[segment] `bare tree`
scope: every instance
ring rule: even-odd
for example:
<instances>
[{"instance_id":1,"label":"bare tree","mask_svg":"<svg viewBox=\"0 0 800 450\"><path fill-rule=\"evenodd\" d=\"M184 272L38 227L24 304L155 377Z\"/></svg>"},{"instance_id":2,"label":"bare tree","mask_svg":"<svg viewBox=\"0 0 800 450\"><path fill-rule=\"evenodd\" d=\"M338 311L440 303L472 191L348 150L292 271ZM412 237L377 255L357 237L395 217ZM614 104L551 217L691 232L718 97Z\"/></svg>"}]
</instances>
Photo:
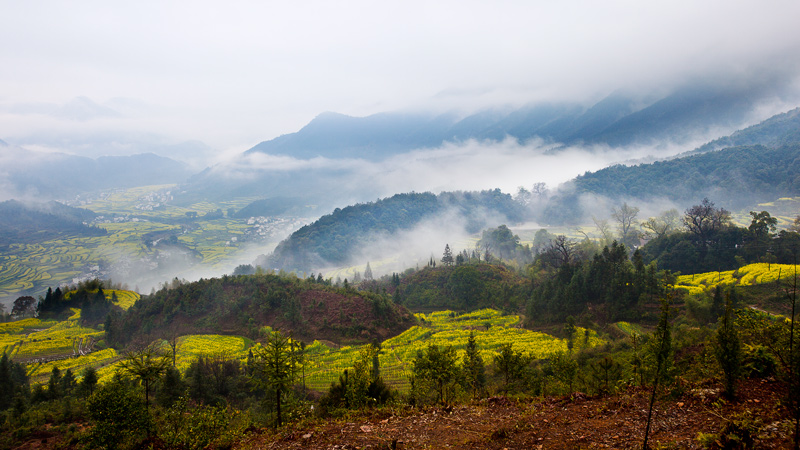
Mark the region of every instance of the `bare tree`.
<instances>
[{"instance_id":1,"label":"bare tree","mask_svg":"<svg viewBox=\"0 0 800 450\"><path fill-rule=\"evenodd\" d=\"M630 206L626 203L625 203L619 208L613 208L611 215L618 223L618 227L620 235L620 240L624 243L633 243L638 238L638 234L633 227L634 223L639 212L639 207Z\"/></svg>"},{"instance_id":2,"label":"bare tree","mask_svg":"<svg viewBox=\"0 0 800 450\"><path fill-rule=\"evenodd\" d=\"M613 240L613 238L610 227L607 219L599 219L593 216L592 219L599 233L601 234L603 242L602 241L601 246L605 246L609 245Z\"/></svg>"},{"instance_id":3,"label":"bare tree","mask_svg":"<svg viewBox=\"0 0 800 450\"><path fill-rule=\"evenodd\" d=\"M645 230L645 236L648 238L659 238L667 235L674 231L679 226L680 222L679 212L674 208L664 212L658 216L649 218L645 221L641 223L641 227Z\"/></svg>"},{"instance_id":4,"label":"bare tree","mask_svg":"<svg viewBox=\"0 0 800 450\"><path fill-rule=\"evenodd\" d=\"M553 239L548 247L547 251L552 253L556 261L556 266L560 267L571 263L575 257L576 251L575 243L563 235L559 235L554 239Z\"/></svg>"},{"instance_id":5,"label":"bare tree","mask_svg":"<svg viewBox=\"0 0 800 450\"><path fill-rule=\"evenodd\" d=\"M549 191L545 182L537 182L533 184L531 192L534 196L539 197L546 197Z\"/></svg>"}]
</instances>

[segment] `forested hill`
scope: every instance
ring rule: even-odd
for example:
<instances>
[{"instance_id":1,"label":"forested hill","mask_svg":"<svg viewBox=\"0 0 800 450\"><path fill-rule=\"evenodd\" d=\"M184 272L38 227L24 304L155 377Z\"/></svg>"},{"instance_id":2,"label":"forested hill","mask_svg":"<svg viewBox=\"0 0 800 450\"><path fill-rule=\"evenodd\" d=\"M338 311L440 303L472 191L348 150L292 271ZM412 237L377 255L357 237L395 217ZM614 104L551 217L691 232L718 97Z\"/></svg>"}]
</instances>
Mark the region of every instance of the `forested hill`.
<instances>
[{"instance_id":1,"label":"forested hill","mask_svg":"<svg viewBox=\"0 0 800 450\"><path fill-rule=\"evenodd\" d=\"M666 198L679 204L688 204L704 197L713 198L716 202L733 207L740 207L781 197L800 195L800 143L793 143L775 148L769 148L761 145L737 147L671 160L633 166L616 165L593 173L587 173L574 179L557 194L552 197L543 213L550 223L560 222L567 223L579 220L583 215L580 198L585 194L599 195L614 199L636 199L644 201Z\"/></svg>"},{"instance_id":2,"label":"forested hill","mask_svg":"<svg viewBox=\"0 0 800 450\"><path fill-rule=\"evenodd\" d=\"M146 343L156 338L205 333L243 335L254 339L262 336L264 325L279 330L291 330L295 338L304 340L325 339L339 343L348 342L364 343L388 338L404 331L415 323L414 317L406 308L396 305L388 294L378 294L346 288L336 288L321 279L306 279L268 274L255 274L202 280L188 284L176 281L151 295L145 296L120 315L111 314L105 323L106 338L111 344L122 346L130 344L134 336Z\"/></svg>"},{"instance_id":3,"label":"forested hill","mask_svg":"<svg viewBox=\"0 0 800 450\"><path fill-rule=\"evenodd\" d=\"M496 189L478 192L447 192L437 195L430 193L413 193L399 194L374 202L354 205L339 209L300 229L278 245L272 254L257 263L263 267L282 268L289 270L310 271L329 265L348 264L354 252L369 244L380 234L384 235L413 228L424 220L446 214L453 214L455 221L463 221L466 231L474 233L487 226L496 226L502 223L515 223L524 220L523 211L511 196Z\"/></svg>"},{"instance_id":4,"label":"forested hill","mask_svg":"<svg viewBox=\"0 0 800 450\"><path fill-rule=\"evenodd\" d=\"M32 243L67 235L76 236L92 236L105 235L106 231L100 228L87 226L82 222L90 220L96 215L92 212L84 209L70 207L57 202L27 205L14 200L10 200L0 203L0 246L8 245L12 243Z\"/></svg>"},{"instance_id":5,"label":"forested hill","mask_svg":"<svg viewBox=\"0 0 800 450\"><path fill-rule=\"evenodd\" d=\"M757 145L762 145L772 148L790 144L800 142L800 108L796 108L790 111L776 115L760 123L734 133L729 136L723 137L710 142L686 154L702 153L729 147Z\"/></svg>"}]
</instances>

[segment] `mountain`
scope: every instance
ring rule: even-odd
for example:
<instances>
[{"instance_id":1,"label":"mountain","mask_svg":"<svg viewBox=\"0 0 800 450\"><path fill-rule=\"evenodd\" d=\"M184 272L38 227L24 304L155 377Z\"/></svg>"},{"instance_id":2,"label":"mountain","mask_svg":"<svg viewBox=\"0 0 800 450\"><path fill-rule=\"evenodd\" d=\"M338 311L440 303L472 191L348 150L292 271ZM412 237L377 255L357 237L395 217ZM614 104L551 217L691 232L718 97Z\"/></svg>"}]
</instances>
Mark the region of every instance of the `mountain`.
<instances>
[{"instance_id":1,"label":"mountain","mask_svg":"<svg viewBox=\"0 0 800 450\"><path fill-rule=\"evenodd\" d=\"M279 268L290 270L309 271L332 265L348 265L359 251L381 239L391 238L395 233L410 230L428 219L447 216L451 222L462 223L467 232L474 233L488 226L496 226L506 222L514 223L522 221L524 217L517 203L507 194L494 190L478 192L447 192L436 195L429 193L413 193L399 194L374 202L354 205L339 209L298 230L278 245L271 255L262 258L256 263L262 267Z\"/></svg>"},{"instance_id":2,"label":"mountain","mask_svg":"<svg viewBox=\"0 0 800 450\"><path fill-rule=\"evenodd\" d=\"M616 165L599 171L582 175L563 186L556 195L552 197L540 216L543 223L577 223L584 215L585 196L600 196L620 201L639 201L643 202L667 199L682 206L697 203L705 196L729 208L737 208L782 197L800 196L800 179L796 177L800 170L800 143L796 142L771 149L761 145L735 147L671 160L633 166Z\"/></svg>"},{"instance_id":3,"label":"mountain","mask_svg":"<svg viewBox=\"0 0 800 450\"><path fill-rule=\"evenodd\" d=\"M508 111L494 109L486 110L461 118L454 112L436 115L420 113L382 113L364 117L351 117L330 112L321 114L300 130L256 145L246 152L290 156L301 159L318 157L381 160L389 156L417 149L440 147L446 142L457 142L471 139L499 141L509 137L524 141L537 137L549 142L567 144L586 143L619 146L658 141L687 139L694 134L707 132L711 128L740 126L764 93L759 90L704 85L686 86L656 100L617 91L588 108L576 103L539 103Z\"/></svg>"},{"instance_id":4,"label":"mountain","mask_svg":"<svg viewBox=\"0 0 800 450\"><path fill-rule=\"evenodd\" d=\"M0 247L16 243L33 243L64 236L101 236L107 233L103 229L84 225L84 222L90 220L96 216L93 212L83 209L75 208L56 202L26 204L13 200L0 202Z\"/></svg>"},{"instance_id":5,"label":"mountain","mask_svg":"<svg viewBox=\"0 0 800 450\"><path fill-rule=\"evenodd\" d=\"M761 145L772 148L782 145L800 142L800 108L796 108L790 111L776 115L760 123L738 131L730 135L711 141L687 154L702 153L728 147L755 145Z\"/></svg>"},{"instance_id":6,"label":"mountain","mask_svg":"<svg viewBox=\"0 0 800 450\"><path fill-rule=\"evenodd\" d=\"M177 161L150 153L127 156L106 156L95 159L59 153L44 153L30 151L20 147L9 146L0 157L0 162L4 167L0 169L0 186L4 186L3 193L7 198L68 199L82 193L115 188L124 188L136 186L177 183L187 178L191 173L186 165Z\"/></svg>"}]
</instances>

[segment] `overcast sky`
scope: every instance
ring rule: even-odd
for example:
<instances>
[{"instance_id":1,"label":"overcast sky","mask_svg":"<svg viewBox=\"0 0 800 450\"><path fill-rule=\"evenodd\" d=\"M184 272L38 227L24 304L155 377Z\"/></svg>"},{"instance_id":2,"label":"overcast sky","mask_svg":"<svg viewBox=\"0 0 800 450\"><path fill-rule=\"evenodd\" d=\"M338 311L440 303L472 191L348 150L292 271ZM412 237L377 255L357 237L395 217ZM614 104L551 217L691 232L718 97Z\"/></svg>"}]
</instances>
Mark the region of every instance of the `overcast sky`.
<instances>
[{"instance_id":1,"label":"overcast sky","mask_svg":"<svg viewBox=\"0 0 800 450\"><path fill-rule=\"evenodd\" d=\"M0 0L0 138L12 142L34 135L113 133L120 132L160 135L175 141L199 139L219 151L240 151L278 135L296 131L323 110L360 116L395 109L475 107L549 99L593 100L618 88L664 88L697 78L744 82L767 76L796 83L800 51L800 1L720 1L464 1L299 1L293 2L33 1ZM79 96L108 108L79 113L63 106Z\"/></svg>"}]
</instances>

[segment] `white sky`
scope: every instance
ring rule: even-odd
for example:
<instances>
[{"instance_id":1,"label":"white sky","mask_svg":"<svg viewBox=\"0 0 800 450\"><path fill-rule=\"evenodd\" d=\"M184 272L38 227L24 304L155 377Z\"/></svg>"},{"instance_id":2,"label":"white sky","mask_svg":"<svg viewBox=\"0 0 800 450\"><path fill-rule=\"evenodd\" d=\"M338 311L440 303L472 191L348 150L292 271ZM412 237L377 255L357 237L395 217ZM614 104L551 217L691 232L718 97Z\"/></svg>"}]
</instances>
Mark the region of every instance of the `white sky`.
<instances>
[{"instance_id":1,"label":"white sky","mask_svg":"<svg viewBox=\"0 0 800 450\"><path fill-rule=\"evenodd\" d=\"M281 134L295 132L323 110L360 116L383 111L422 108L478 107L546 99L588 100L621 88L662 88L697 77L741 81L766 76L795 80L800 64L800 3L796 0L726 1L643 1L639 0L491 1L243 1L221 2L197 1L30 1L0 0L0 138L11 142L39 134L154 133L176 141L200 140L220 151L240 151ZM118 111L122 116L78 121L57 116L52 109L81 95Z\"/></svg>"}]
</instances>

